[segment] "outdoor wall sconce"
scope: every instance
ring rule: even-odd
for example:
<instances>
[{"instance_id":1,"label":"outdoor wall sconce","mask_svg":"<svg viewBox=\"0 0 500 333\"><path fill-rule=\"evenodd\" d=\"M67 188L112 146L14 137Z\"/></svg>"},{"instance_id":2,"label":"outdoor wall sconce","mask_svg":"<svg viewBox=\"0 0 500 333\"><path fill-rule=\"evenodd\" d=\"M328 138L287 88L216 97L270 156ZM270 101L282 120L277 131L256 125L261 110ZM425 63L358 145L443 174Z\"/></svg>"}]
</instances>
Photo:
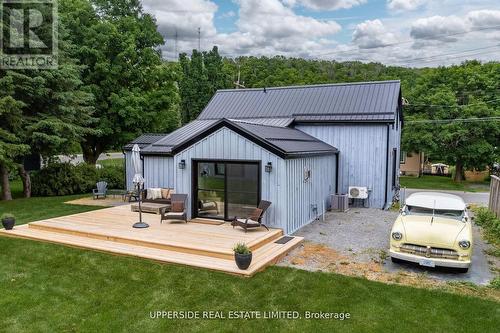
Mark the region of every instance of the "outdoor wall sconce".
<instances>
[{"instance_id":1,"label":"outdoor wall sconce","mask_svg":"<svg viewBox=\"0 0 500 333\"><path fill-rule=\"evenodd\" d=\"M272 162L268 162L265 166L265 172L270 173L272 170Z\"/></svg>"},{"instance_id":2,"label":"outdoor wall sconce","mask_svg":"<svg viewBox=\"0 0 500 333\"><path fill-rule=\"evenodd\" d=\"M178 168L181 169L185 169L186 167L186 162L184 159L180 161L178 165Z\"/></svg>"}]
</instances>

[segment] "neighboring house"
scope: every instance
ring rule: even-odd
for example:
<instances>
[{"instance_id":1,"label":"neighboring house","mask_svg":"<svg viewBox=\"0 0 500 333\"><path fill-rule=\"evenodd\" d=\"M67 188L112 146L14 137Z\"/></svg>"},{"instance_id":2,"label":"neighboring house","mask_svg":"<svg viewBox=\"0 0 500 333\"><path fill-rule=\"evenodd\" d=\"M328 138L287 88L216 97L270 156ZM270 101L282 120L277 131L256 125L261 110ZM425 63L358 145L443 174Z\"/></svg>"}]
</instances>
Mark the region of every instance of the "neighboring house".
<instances>
[{"instance_id":1,"label":"neighboring house","mask_svg":"<svg viewBox=\"0 0 500 333\"><path fill-rule=\"evenodd\" d=\"M425 161L423 152L413 152L409 153L402 151L400 159L400 169L401 175L410 176L419 176L423 174L424 166Z\"/></svg>"},{"instance_id":2,"label":"neighboring house","mask_svg":"<svg viewBox=\"0 0 500 333\"><path fill-rule=\"evenodd\" d=\"M291 233L322 215L328 207L330 194L347 192L349 186L363 186L369 189L368 207L388 208L398 186L400 143L402 120L401 90L399 81L375 82L232 90L218 90L196 121L162 137L147 137L153 143L141 145L144 168L145 187L168 187L189 195L188 210L189 218L202 217L230 220L235 216L243 216L263 199L271 201L272 205L263 221L269 226L282 228L286 233ZM127 185L133 177L131 165L127 161ZM123 148L127 158L133 142ZM142 143L147 140L142 137L134 141Z\"/></svg>"}]
</instances>

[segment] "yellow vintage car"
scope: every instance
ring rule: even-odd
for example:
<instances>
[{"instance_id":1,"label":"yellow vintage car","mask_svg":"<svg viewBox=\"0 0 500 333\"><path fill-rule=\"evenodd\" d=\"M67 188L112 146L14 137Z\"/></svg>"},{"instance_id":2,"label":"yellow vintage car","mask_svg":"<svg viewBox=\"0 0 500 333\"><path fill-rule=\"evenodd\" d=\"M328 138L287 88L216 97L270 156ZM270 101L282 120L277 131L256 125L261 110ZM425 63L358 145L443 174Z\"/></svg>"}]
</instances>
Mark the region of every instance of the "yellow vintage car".
<instances>
[{"instance_id":1,"label":"yellow vintage car","mask_svg":"<svg viewBox=\"0 0 500 333\"><path fill-rule=\"evenodd\" d=\"M392 228L390 238L390 255L393 262L407 261L416 263L422 266L433 267L439 266L456 268L459 272L467 272L471 264L473 242L471 221L468 216L465 202L459 197L455 195L437 192L419 192L411 195L407 198Z\"/></svg>"}]
</instances>

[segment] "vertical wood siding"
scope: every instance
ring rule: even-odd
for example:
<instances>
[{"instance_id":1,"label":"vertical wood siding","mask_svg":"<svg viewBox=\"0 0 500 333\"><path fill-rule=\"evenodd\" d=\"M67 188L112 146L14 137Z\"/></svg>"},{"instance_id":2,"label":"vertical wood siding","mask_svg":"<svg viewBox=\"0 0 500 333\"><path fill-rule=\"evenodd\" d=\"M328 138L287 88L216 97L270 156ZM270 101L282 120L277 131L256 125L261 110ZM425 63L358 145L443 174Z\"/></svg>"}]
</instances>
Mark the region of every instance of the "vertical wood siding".
<instances>
[{"instance_id":1,"label":"vertical wood siding","mask_svg":"<svg viewBox=\"0 0 500 333\"><path fill-rule=\"evenodd\" d=\"M147 156L143 156L144 162L143 166L144 170L145 188L153 188L157 187L166 188L174 188L174 158L165 156Z\"/></svg>"},{"instance_id":2,"label":"vertical wood siding","mask_svg":"<svg viewBox=\"0 0 500 333\"><path fill-rule=\"evenodd\" d=\"M368 203L370 207L383 208L385 202L386 178L386 164L389 163L387 170L388 174L388 200L391 200L393 192L391 188L392 163L391 152L393 147L397 147L399 153L399 140L394 137L399 134L399 131L389 131L390 136L389 143L389 155L387 158L387 125L365 125L334 124L330 125L299 125L295 127L339 149L339 170L340 174L339 179L339 191L346 194L349 186L365 186L371 189Z\"/></svg>"},{"instance_id":3,"label":"vertical wood siding","mask_svg":"<svg viewBox=\"0 0 500 333\"><path fill-rule=\"evenodd\" d=\"M335 192L336 160L336 155L325 156L305 158L286 160L286 206L287 215L285 233L292 233L323 215L328 207L329 195ZM306 181L304 175L304 170L311 170L310 178ZM312 205L316 205L318 212L313 212Z\"/></svg>"},{"instance_id":4,"label":"vertical wood siding","mask_svg":"<svg viewBox=\"0 0 500 333\"><path fill-rule=\"evenodd\" d=\"M285 161L279 157L273 154L238 134L226 128L223 128L204 138L178 154L174 158L174 167L183 159L186 161L186 169L180 169L175 167L175 175L174 186L177 193L189 193L188 208L189 218L191 217L192 183L192 159L242 160L255 161L261 161L261 198L272 202L271 206L264 216L264 223L270 226L275 227L284 228L283 224L286 218L282 208L287 198L280 194L285 175ZM264 169L267 162L272 162L273 168L272 173L266 173Z\"/></svg>"}]
</instances>

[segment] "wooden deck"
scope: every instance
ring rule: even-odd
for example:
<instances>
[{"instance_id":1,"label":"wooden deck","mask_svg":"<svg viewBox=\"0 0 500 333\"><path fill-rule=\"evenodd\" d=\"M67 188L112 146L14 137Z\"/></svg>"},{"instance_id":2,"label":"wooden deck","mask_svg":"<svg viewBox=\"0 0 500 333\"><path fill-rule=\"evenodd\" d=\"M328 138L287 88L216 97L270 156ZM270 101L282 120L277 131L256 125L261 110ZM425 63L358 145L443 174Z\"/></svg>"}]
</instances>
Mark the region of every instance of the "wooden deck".
<instances>
[{"instance_id":1,"label":"wooden deck","mask_svg":"<svg viewBox=\"0 0 500 333\"><path fill-rule=\"evenodd\" d=\"M302 237L296 237L284 244L278 244L274 242L283 236L282 230L260 228L246 232L239 228L233 228L227 223L219 225L197 221L186 223L165 221L161 225L159 215L143 214L143 220L151 226L146 229L133 229L132 224L138 220L138 213L131 212L130 206L126 205L34 222L16 227L12 231L0 230L0 235L32 239L124 255L140 257L165 262L206 268L244 276L250 276L270 265L275 263L283 256L302 242ZM253 261L248 270L239 270L234 262L232 247L239 242L245 242L253 251Z\"/></svg>"}]
</instances>

